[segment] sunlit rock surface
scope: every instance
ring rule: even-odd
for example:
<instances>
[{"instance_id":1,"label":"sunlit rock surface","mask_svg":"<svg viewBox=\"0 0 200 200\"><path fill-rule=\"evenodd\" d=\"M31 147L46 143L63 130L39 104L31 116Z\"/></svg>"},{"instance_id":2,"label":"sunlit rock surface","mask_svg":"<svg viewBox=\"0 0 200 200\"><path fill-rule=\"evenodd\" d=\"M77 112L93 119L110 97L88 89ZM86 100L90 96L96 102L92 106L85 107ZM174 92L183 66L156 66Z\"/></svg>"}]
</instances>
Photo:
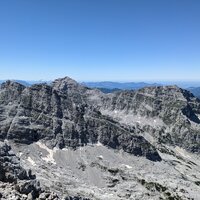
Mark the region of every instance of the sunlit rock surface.
<instances>
[{"instance_id":1,"label":"sunlit rock surface","mask_svg":"<svg viewBox=\"0 0 200 200\"><path fill-rule=\"evenodd\" d=\"M5 156L1 153L1 175L0 194L4 196L15 190L20 199L38 199L80 199L84 200L99 199L111 200L140 199L200 199L200 164L199 160L200 144L200 101L187 91L174 86L162 86L144 88L137 91L120 91L109 94L105 94L98 90L85 87L68 77L53 81L52 85L38 84L28 87L15 82L7 81L1 85L0 94L0 138L3 142L0 150L7 148L7 153L11 150L12 159L6 157L8 164L15 167L11 174L9 168L5 167ZM33 188L38 185L38 190L35 196L30 192L23 197L7 179L12 179L16 185L22 170L26 182L32 180L36 184ZM27 174L30 168L35 175ZM5 176L4 170L8 170L8 174ZM2 192L5 186L8 192Z\"/></svg>"}]
</instances>

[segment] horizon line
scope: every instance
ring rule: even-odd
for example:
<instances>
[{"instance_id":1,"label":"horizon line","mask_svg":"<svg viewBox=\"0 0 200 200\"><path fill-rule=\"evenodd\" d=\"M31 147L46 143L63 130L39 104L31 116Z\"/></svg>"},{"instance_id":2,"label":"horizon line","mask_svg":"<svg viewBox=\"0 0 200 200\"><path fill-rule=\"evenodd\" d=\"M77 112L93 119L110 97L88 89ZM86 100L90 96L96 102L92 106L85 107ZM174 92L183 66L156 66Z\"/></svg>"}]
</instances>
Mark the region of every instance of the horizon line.
<instances>
[{"instance_id":1,"label":"horizon line","mask_svg":"<svg viewBox=\"0 0 200 200\"><path fill-rule=\"evenodd\" d=\"M160 82L174 82L195 83L200 83L200 78L199 80L193 79L195 80L187 79L148 79L144 79L126 80L107 80L109 79L103 80L84 80L71 78L74 80L80 83L85 82L109 82L126 83L131 83L148 82L155 82L153 83ZM0 81L5 81L9 80L14 81L12 80L16 81L35 82L49 82L53 81L57 79L67 77L65 76L62 77L50 79L29 79L11 78L6 78L0 79Z\"/></svg>"}]
</instances>

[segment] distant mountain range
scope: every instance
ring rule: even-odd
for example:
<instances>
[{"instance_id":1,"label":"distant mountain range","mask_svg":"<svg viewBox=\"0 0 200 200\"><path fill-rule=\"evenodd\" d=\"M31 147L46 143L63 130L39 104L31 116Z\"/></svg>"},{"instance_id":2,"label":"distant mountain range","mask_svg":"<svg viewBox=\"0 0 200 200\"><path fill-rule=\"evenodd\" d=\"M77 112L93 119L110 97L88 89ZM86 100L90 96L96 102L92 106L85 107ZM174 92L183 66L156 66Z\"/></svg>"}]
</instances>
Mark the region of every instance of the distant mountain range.
<instances>
[{"instance_id":1,"label":"distant mountain range","mask_svg":"<svg viewBox=\"0 0 200 200\"><path fill-rule=\"evenodd\" d=\"M34 84L47 83L48 84L52 82L50 81L45 81L41 80L35 81L36 80L31 81L21 80L13 80L12 78L12 81L19 83L25 86L30 86ZM0 84L4 82L6 82L6 80L0 80Z\"/></svg>"},{"instance_id":2,"label":"distant mountain range","mask_svg":"<svg viewBox=\"0 0 200 200\"><path fill-rule=\"evenodd\" d=\"M153 86L161 86L161 84L155 83L136 82L126 82L122 83L118 82L113 82L105 81L103 82L82 82L81 84L88 87L95 88L101 88L112 89L129 90L135 90L146 87Z\"/></svg>"},{"instance_id":3,"label":"distant mountain range","mask_svg":"<svg viewBox=\"0 0 200 200\"><path fill-rule=\"evenodd\" d=\"M112 89L104 88L95 88L103 92L104 93L112 93L117 91L121 91L123 89L116 88Z\"/></svg>"},{"instance_id":4,"label":"distant mountain range","mask_svg":"<svg viewBox=\"0 0 200 200\"><path fill-rule=\"evenodd\" d=\"M194 94L196 97L200 98L200 87L189 87L191 88L187 88L187 90Z\"/></svg>"},{"instance_id":5,"label":"distant mountain range","mask_svg":"<svg viewBox=\"0 0 200 200\"><path fill-rule=\"evenodd\" d=\"M121 82L101 81L103 82L82 82L81 85L91 88L95 88L98 89L104 93L110 93L122 90L137 90L146 87L157 86L168 85L165 83L166 84L156 83L137 82L125 82L121 83ZM32 80L34 81L15 80L11 80L17 82L24 85L25 86L30 86L34 84L42 83L46 83L49 84L52 82L50 81L39 80L37 81ZM200 87L183 87L182 85L182 88L184 88L191 92L192 93L197 97L200 98ZM7 80L0 80L0 84L6 81Z\"/></svg>"},{"instance_id":6,"label":"distant mountain range","mask_svg":"<svg viewBox=\"0 0 200 200\"><path fill-rule=\"evenodd\" d=\"M21 84L25 86L30 86L31 84L29 82L21 80L11 80ZM7 80L0 80L0 84L6 81Z\"/></svg>"},{"instance_id":7,"label":"distant mountain range","mask_svg":"<svg viewBox=\"0 0 200 200\"><path fill-rule=\"evenodd\" d=\"M135 82L128 82L124 83L114 82L104 81L106 82L83 82L82 85L92 88L96 88L100 90L104 93L110 93L121 90L137 90L145 87L158 86L166 85L168 84L155 83ZM193 93L196 97L200 98L200 87L182 87Z\"/></svg>"}]
</instances>

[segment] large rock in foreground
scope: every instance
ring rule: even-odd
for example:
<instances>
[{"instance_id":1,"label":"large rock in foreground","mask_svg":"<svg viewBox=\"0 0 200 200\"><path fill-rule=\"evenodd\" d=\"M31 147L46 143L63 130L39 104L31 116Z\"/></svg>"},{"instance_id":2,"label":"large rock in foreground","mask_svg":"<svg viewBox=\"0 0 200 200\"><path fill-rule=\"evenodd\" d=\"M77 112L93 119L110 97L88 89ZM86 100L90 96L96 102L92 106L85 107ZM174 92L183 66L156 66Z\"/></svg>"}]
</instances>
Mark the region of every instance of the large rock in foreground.
<instances>
[{"instance_id":1,"label":"large rock in foreground","mask_svg":"<svg viewBox=\"0 0 200 200\"><path fill-rule=\"evenodd\" d=\"M36 199L40 195L41 191L40 185L39 183L32 174L31 170L27 171L20 166L20 162L18 157L11 151L11 147L6 144L7 143L0 142L0 191L1 199L21 199L22 195L24 195L24 197L29 196L31 200L32 199Z\"/></svg>"}]
</instances>

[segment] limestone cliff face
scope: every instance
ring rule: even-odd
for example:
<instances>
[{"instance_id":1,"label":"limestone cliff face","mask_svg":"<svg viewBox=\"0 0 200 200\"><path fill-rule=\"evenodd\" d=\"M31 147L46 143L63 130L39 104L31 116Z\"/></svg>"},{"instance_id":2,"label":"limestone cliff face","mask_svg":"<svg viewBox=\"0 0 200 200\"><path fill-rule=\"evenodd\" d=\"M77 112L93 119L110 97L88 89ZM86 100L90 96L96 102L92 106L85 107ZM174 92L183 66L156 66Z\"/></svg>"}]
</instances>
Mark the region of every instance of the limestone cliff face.
<instances>
[{"instance_id":1,"label":"limestone cliff face","mask_svg":"<svg viewBox=\"0 0 200 200\"><path fill-rule=\"evenodd\" d=\"M91 104L95 105L105 114L113 117L117 120L127 124L137 126L141 132L146 132L155 138L161 143L166 143L172 145L177 145L194 152L200 152L200 122L199 118L200 112L200 101L189 92L175 86L161 86L157 87L150 87L141 89L137 91L122 91L107 95L104 94L98 95L98 98L92 99L88 93L88 98Z\"/></svg>"},{"instance_id":2,"label":"limestone cliff face","mask_svg":"<svg viewBox=\"0 0 200 200\"><path fill-rule=\"evenodd\" d=\"M199 118L200 112L200 101L189 92L175 86L155 87L144 88L137 91L123 91L110 94L104 94L97 90L92 90L82 86L70 78L56 79L51 85L41 84L26 87L18 83L8 81L1 85L0 94L0 138L28 144L43 139L49 147L59 146L59 148L68 147L74 148L92 143L100 142L105 145L117 149L121 149L135 155L145 156L153 160L160 160L159 156L154 147L143 137L143 133L147 133L154 137L160 143L166 143L172 145L177 145L193 152L200 152L200 122Z\"/></svg>"},{"instance_id":3,"label":"limestone cliff face","mask_svg":"<svg viewBox=\"0 0 200 200\"><path fill-rule=\"evenodd\" d=\"M155 148L146 140L141 136L136 134L134 130L121 125L110 118L102 115L94 106L89 103L87 97L85 95L88 89L80 85L70 78L66 77L66 78L56 80L50 85L42 84L34 85L30 87L26 87L18 83L8 82L2 84L0 91L0 138L11 140L18 143L30 144L42 139L51 148L55 146L60 148L67 147L78 148L76 147L86 145L89 143L95 143L100 142L105 145L117 149L122 149L129 153L140 156L146 156L149 160L160 161L161 159Z\"/></svg>"}]
</instances>

